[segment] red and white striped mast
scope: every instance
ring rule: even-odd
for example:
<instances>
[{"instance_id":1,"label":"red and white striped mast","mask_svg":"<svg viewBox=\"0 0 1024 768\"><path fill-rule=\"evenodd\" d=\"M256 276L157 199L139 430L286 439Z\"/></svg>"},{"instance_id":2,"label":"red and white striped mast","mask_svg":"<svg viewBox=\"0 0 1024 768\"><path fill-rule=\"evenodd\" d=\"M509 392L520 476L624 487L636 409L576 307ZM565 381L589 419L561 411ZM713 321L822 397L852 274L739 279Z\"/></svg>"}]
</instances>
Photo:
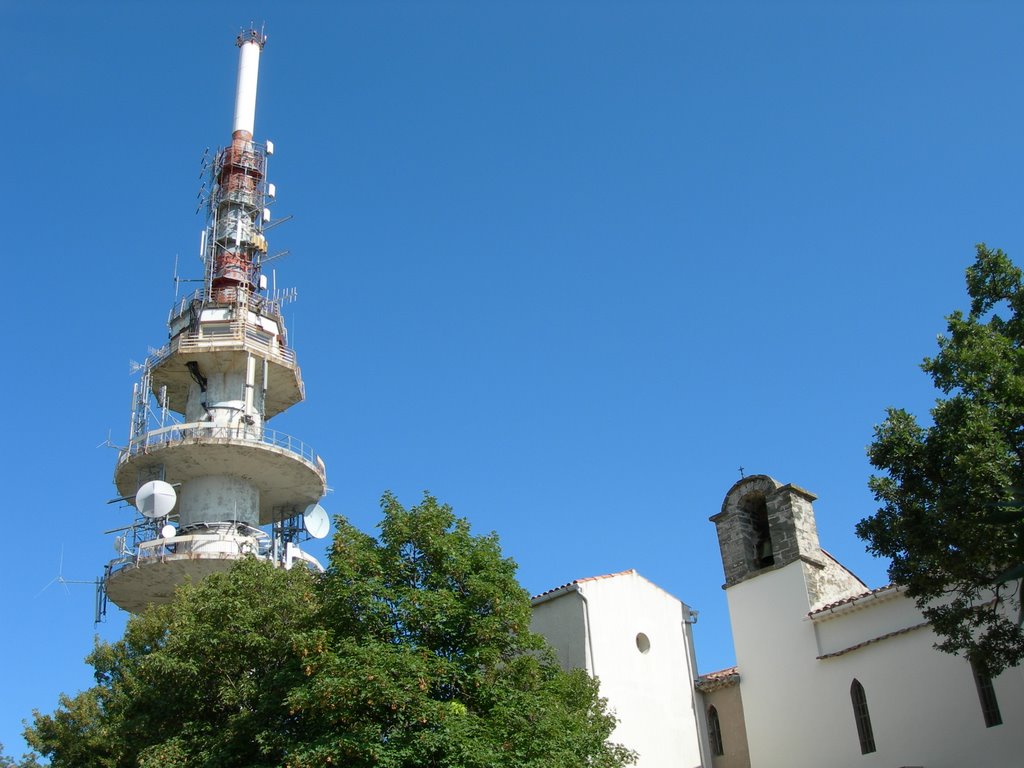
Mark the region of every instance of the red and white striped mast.
<instances>
[{"instance_id":1,"label":"red and white striped mast","mask_svg":"<svg viewBox=\"0 0 1024 768\"><path fill-rule=\"evenodd\" d=\"M120 450L114 476L120 499L129 501L140 515L115 542L119 556L107 565L103 585L107 598L132 613L171 599L176 585L225 569L240 558L252 556L289 568L296 560L318 569L320 565L297 546L304 536L323 537L329 522L318 502L327 488L324 461L299 440L267 426L267 421L304 399L304 385L294 351L286 344L286 329L277 296L268 296L260 271L268 249L263 227L270 217L267 205L275 190L266 180L267 159L274 147L253 141L259 62L267 36L251 28L238 36L238 73L231 143L217 152L209 168L207 217L200 248L204 266L203 290L176 302L168 319L169 342L146 359L135 392L128 446Z\"/></svg>"},{"instance_id":2,"label":"red and white striped mast","mask_svg":"<svg viewBox=\"0 0 1024 768\"><path fill-rule=\"evenodd\" d=\"M267 248L262 226L270 216L266 205L266 158L273 145L258 145L253 140L260 55L267 39L261 32L250 30L239 35L236 42L239 48L238 70L231 144L218 152L213 168L208 225L203 257L208 262L207 277L208 298L217 301L233 301L238 289L253 291L259 288L260 261Z\"/></svg>"}]
</instances>

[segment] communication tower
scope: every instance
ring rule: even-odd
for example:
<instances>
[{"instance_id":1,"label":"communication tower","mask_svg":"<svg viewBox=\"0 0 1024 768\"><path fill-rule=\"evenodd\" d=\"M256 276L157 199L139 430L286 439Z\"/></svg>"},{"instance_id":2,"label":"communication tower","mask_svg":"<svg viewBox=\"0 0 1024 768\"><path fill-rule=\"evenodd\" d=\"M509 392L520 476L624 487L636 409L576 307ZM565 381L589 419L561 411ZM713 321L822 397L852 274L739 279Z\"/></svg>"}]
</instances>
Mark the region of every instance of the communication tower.
<instances>
[{"instance_id":1,"label":"communication tower","mask_svg":"<svg viewBox=\"0 0 1024 768\"><path fill-rule=\"evenodd\" d=\"M326 537L330 521L319 502L326 489L325 465L309 446L266 425L269 420L304 399L304 386L294 350L288 346L279 293L269 292L262 266L269 260L266 231L276 190L267 180L268 159L273 153L273 142L257 143L253 137L259 61L267 36L253 28L238 35L239 58L233 129L231 143L216 152L207 163L208 178L200 195L206 208L206 224L200 239L203 288L174 302L168 318L169 342L146 358L134 390L128 445L120 450L113 478L120 498L134 506L138 514L133 524L114 530L117 557L106 566L103 582L106 598L130 613L170 600L177 584L228 569L235 560L250 556L267 559L285 568L297 562L322 571L320 564L297 546L303 537Z\"/></svg>"}]
</instances>

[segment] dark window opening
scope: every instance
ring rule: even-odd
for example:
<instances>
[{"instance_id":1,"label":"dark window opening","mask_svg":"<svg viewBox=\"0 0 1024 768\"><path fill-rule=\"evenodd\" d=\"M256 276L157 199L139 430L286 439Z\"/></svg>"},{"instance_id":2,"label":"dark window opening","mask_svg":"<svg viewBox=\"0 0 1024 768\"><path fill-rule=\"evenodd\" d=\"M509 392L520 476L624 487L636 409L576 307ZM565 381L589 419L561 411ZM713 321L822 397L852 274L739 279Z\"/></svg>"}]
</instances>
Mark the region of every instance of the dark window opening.
<instances>
[{"instance_id":1,"label":"dark window opening","mask_svg":"<svg viewBox=\"0 0 1024 768\"><path fill-rule=\"evenodd\" d=\"M707 723L710 746L713 755L718 756L724 755L723 743L719 719L717 710L714 706L710 706L707 713Z\"/></svg>"},{"instance_id":2,"label":"dark window opening","mask_svg":"<svg viewBox=\"0 0 1024 768\"><path fill-rule=\"evenodd\" d=\"M877 751L876 750L865 693L863 687L858 680L854 679L851 685L850 692L861 751L862 755Z\"/></svg>"},{"instance_id":3,"label":"dark window opening","mask_svg":"<svg viewBox=\"0 0 1024 768\"><path fill-rule=\"evenodd\" d=\"M750 502L750 511L755 537L755 562L758 568L775 564L774 553L770 531L770 526L766 501L762 495Z\"/></svg>"},{"instance_id":4,"label":"dark window opening","mask_svg":"<svg viewBox=\"0 0 1024 768\"><path fill-rule=\"evenodd\" d=\"M971 666L986 727L991 727L1003 724L992 680L988 674L971 662Z\"/></svg>"}]
</instances>

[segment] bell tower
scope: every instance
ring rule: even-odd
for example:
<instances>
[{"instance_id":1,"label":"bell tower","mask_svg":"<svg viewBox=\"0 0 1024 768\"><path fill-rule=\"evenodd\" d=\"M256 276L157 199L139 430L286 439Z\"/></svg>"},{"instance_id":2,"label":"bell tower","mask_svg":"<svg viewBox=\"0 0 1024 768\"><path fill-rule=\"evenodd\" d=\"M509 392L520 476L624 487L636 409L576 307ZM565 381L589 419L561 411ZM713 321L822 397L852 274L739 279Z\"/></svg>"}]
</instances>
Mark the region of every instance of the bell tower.
<instances>
[{"instance_id":1,"label":"bell tower","mask_svg":"<svg viewBox=\"0 0 1024 768\"><path fill-rule=\"evenodd\" d=\"M716 524L726 578L727 587L757 575L767 569L779 568L800 558L820 564L824 558L818 540L812 504L817 496L795 485L783 485L767 475L753 475L740 480L727 493L720 512L709 519Z\"/></svg>"},{"instance_id":2,"label":"bell tower","mask_svg":"<svg viewBox=\"0 0 1024 768\"><path fill-rule=\"evenodd\" d=\"M725 589L795 563L800 563L804 568L810 606L864 592L868 588L820 547L813 506L817 496L794 484L783 485L768 475L753 475L740 479L727 493L719 513L709 518L716 525L725 575Z\"/></svg>"}]
</instances>

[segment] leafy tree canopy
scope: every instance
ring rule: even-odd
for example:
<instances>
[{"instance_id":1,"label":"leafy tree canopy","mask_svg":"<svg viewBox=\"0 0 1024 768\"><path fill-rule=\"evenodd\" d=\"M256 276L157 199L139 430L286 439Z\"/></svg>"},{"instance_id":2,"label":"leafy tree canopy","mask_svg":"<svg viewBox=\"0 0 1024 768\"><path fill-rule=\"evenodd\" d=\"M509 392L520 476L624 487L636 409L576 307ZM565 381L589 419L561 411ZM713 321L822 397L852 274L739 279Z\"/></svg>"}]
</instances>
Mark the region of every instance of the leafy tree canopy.
<instances>
[{"instance_id":1,"label":"leafy tree canopy","mask_svg":"<svg viewBox=\"0 0 1024 768\"><path fill-rule=\"evenodd\" d=\"M43 768L43 764L38 761L38 756L33 754L27 754L23 756L21 760L16 760L4 754L4 748L2 743L0 743L0 768Z\"/></svg>"},{"instance_id":2,"label":"leafy tree canopy","mask_svg":"<svg viewBox=\"0 0 1024 768\"><path fill-rule=\"evenodd\" d=\"M496 536L472 536L467 522L429 496L407 511L390 493L381 500L384 514L379 539L366 535L339 517L326 573L318 577L302 569L280 570L254 558L241 561L229 572L180 589L173 602L131 618L121 641L98 644L89 658L98 684L74 697L62 697L54 714L36 714L25 738L57 768L120 768L130 766L235 766L307 768L329 766L404 768L578 768L616 768L630 763L632 754L607 741L615 722L597 693L597 683L581 671L562 672L542 639L529 631L530 599L515 579L515 564L501 554Z\"/></svg>"},{"instance_id":3,"label":"leafy tree canopy","mask_svg":"<svg viewBox=\"0 0 1024 768\"><path fill-rule=\"evenodd\" d=\"M938 338L939 353L921 364L942 394L931 411L931 426L923 426L906 410L890 408L868 451L872 465L886 474L871 477L869 485L881 506L875 515L861 521L856 528L871 552L891 559L890 579L906 587L940 638L940 650L964 655L993 675L1024 660L1024 634L1020 624L1022 564L1024 557L1024 458L1024 287L1021 272L1001 250L990 250L982 243L966 275L970 312L949 314L947 334Z\"/></svg>"}]
</instances>

